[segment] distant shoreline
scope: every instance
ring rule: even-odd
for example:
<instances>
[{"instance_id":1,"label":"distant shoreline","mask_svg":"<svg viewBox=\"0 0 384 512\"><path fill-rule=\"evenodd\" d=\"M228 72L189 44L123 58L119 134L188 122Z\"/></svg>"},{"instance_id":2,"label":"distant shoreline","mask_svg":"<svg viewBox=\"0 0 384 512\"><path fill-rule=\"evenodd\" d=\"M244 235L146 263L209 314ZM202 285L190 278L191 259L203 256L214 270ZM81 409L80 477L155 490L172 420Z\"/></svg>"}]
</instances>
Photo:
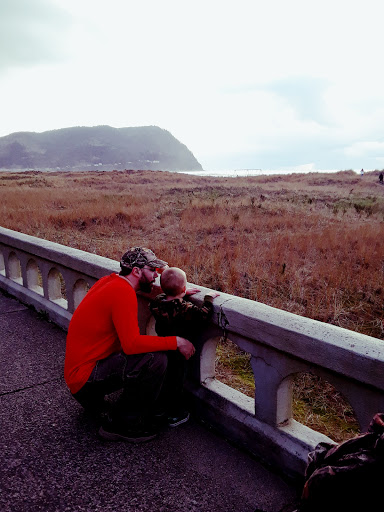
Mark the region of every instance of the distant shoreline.
<instances>
[{"instance_id":1,"label":"distant shoreline","mask_svg":"<svg viewBox=\"0 0 384 512\"><path fill-rule=\"evenodd\" d=\"M353 172L360 176L360 170L348 169L315 169L308 166L303 166L295 168L267 169L233 169L219 170L179 171L139 169L119 169L107 168L107 166L92 169L76 168L42 168L44 169L30 168L13 169L7 168L0 168L0 173L67 173L108 172L149 172L168 172L176 174L184 174L199 177L216 177L221 178L237 177L266 176L277 175L284 176L306 174L333 174L341 172ZM375 170L365 169L363 173L382 172L376 168Z\"/></svg>"},{"instance_id":2,"label":"distant shoreline","mask_svg":"<svg viewBox=\"0 0 384 512\"><path fill-rule=\"evenodd\" d=\"M220 170L216 171L210 171L206 170L202 171L176 171L181 174L188 174L202 177L206 176L215 177L238 177L257 176L280 175L303 174L317 173L315 174L345 172L352 171L359 175L360 171L350 169L348 170L343 170L337 169L327 170L303 169L297 168L299 169L272 169L268 170L258 169ZM371 172L369 169L364 172Z\"/></svg>"}]
</instances>

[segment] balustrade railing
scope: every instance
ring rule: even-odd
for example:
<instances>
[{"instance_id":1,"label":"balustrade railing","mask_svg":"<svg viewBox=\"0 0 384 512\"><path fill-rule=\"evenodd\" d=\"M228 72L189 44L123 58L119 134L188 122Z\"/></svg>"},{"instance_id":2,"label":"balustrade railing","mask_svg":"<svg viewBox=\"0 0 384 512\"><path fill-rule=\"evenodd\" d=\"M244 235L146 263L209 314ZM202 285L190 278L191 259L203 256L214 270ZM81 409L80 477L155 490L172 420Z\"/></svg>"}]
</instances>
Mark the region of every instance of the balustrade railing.
<instances>
[{"instance_id":1,"label":"balustrade railing","mask_svg":"<svg viewBox=\"0 0 384 512\"><path fill-rule=\"evenodd\" d=\"M213 319L201 336L195 355L190 361L190 370L186 386L195 412L208 423L272 465L276 466L290 474L303 474L308 454L320 441L331 441L328 437L316 432L292 419L292 384L296 374L309 371L329 381L350 402L362 430L366 429L374 413L384 411L384 343L380 340L331 325L325 324L270 307L260 303L222 293L215 301ZM105 275L119 271L119 262L3 228L0 228L0 287L20 300L46 313L51 320L66 330L74 310L96 280ZM255 398L251 398L217 380L215 376L216 346L224 331L231 341L250 354L255 384ZM149 296L139 294L139 324L142 332L154 333L153 322L148 306ZM199 305L208 289L201 287L202 293L191 298ZM157 285L152 295L160 291Z\"/></svg>"}]
</instances>

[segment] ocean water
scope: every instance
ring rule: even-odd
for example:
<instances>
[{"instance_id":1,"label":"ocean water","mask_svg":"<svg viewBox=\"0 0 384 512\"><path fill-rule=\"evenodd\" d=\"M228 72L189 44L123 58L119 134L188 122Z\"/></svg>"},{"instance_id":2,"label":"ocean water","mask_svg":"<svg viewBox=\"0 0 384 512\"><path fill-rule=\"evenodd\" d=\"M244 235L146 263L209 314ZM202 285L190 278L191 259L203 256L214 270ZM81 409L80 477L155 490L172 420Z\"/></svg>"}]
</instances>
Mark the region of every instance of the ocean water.
<instances>
[{"instance_id":1,"label":"ocean water","mask_svg":"<svg viewBox=\"0 0 384 512\"><path fill-rule=\"evenodd\" d=\"M215 170L193 171L183 171L180 173L198 176L227 177L241 177L252 176L275 175L281 175L309 173L331 173L340 172L340 169L315 169L314 164L310 164L293 167L285 167L278 169L229 169ZM353 170L359 175L360 170Z\"/></svg>"}]
</instances>

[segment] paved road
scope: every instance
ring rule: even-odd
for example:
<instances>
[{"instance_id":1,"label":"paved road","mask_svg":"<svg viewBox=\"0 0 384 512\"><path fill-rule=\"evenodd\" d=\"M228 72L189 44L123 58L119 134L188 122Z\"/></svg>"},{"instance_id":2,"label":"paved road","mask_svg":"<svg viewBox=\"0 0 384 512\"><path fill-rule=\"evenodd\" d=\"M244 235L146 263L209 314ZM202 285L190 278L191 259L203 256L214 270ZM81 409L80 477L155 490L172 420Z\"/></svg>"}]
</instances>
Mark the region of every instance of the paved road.
<instances>
[{"instance_id":1,"label":"paved road","mask_svg":"<svg viewBox=\"0 0 384 512\"><path fill-rule=\"evenodd\" d=\"M82 409L70 396L62 377L65 348L65 332L15 300L0 294L0 409L1 427L0 450L0 511L5 512L65 511L138 512L250 512L260 509L267 512L277 512L296 501L296 492L290 483L265 468L252 458L194 420L177 428L164 432L158 439L142 444L110 443L100 440L97 435L98 425L85 415Z\"/></svg>"}]
</instances>

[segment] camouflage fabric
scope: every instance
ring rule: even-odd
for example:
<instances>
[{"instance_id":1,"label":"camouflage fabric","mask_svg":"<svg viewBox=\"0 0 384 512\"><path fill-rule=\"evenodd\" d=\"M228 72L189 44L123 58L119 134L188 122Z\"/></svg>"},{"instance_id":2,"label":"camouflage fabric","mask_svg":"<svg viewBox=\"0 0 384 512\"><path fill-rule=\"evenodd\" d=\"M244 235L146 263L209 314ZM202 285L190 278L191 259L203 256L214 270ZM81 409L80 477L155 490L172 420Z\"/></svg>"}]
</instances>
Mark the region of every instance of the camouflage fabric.
<instances>
[{"instance_id":1,"label":"camouflage fabric","mask_svg":"<svg viewBox=\"0 0 384 512\"><path fill-rule=\"evenodd\" d=\"M165 294L159 294L150 304L150 309L156 321L156 331L159 336L164 336L175 335L184 337L193 342L196 339L204 324L210 317L213 311L213 300L211 296L206 295L202 307L198 307L187 300L179 298L167 301Z\"/></svg>"},{"instance_id":2,"label":"camouflage fabric","mask_svg":"<svg viewBox=\"0 0 384 512\"><path fill-rule=\"evenodd\" d=\"M162 268L168 265L167 262L157 258L154 253L150 249L143 247L133 247L128 250L122 257L120 263L121 268L126 268L131 269L136 266L140 268L147 266L154 268Z\"/></svg>"},{"instance_id":3,"label":"camouflage fabric","mask_svg":"<svg viewBox=\"0 0 384 512\"><path fill-rule=\"evenodd\" d=\"M306 479L298 512L363 512L367 510L378 510L384 505L380 505L382 498L381 487L384 475L384 413L377 413L371 422L367 432L337 445L332 445L328 443L320 443L313 452L309 453L309 460L306 472Z\"/></svg>"}]
</instances>

